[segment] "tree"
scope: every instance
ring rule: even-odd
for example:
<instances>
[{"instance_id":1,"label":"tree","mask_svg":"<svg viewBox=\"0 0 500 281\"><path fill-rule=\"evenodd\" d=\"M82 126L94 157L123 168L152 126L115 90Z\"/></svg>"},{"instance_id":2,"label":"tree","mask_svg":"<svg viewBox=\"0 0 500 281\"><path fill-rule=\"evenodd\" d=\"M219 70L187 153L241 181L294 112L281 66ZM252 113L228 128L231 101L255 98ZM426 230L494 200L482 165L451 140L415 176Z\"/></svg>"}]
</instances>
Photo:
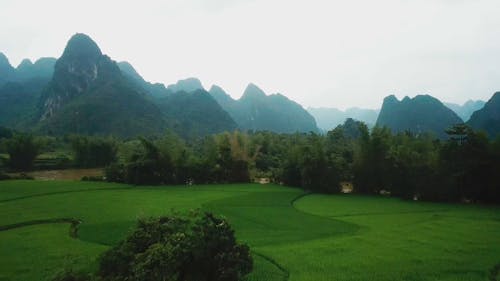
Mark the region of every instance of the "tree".
<instances>
[{"instance_id":1,"label":"tree","mask_svg":"<svg viewBox=\"0 0 500 281\"><path fill-rule=\"evenodd\" d=\"M110 138L106 138L85 136L72 136L71 139L71 145L74 155L74 161L77 166L82 167L102 167L108 165L116 160L117 154L117 144L115 140Z\"/></svg>"},{"instance_id":2,"label":"tree","mask_svg":"<svg viewBox=\"0 0 500 281\"><path fill-rule=\"evenodd\" d=\"M163 280L182 281L186 280L199 281L235 281L240 280L252 270L253 262L247 245L237 243L232 229L225 219L217 217L210 213L194 212L187 216L174 215L165 217L143 219L139 220L137 228L123 241L103 254L100 260L98 275L105 280L122 281Z\"/></svg>"},{"instance_id":3,"label":"tree","mask_svg":"<svg viewBox=\"0 0 500 281\"><path fill-rule=\"evenodd\" d=\"M33 167L34 161L40 152L41 143L37 141L34 136L25 134L18 134L7 140L6 145L6 150L9 155L9 159L8 164L12 169L17 170L31 170Z\"/></svg>"},{"instance_id":4,"label":"tree","mask_svg":"<svg viewBox=\"0 0 500 281\"><path fill-rule=\"evenodd\" d=\"M375 127L370 134L367 127L363 124L360 128L360 136L358 140L358 148L356 151L354 163L354 187L356 191L364 193L378 193L381 189L390 189L390 183L387 178L391 164L388 157L388 153L391 143L392 134L388 128Z\"/></svg>"}]
</instances>

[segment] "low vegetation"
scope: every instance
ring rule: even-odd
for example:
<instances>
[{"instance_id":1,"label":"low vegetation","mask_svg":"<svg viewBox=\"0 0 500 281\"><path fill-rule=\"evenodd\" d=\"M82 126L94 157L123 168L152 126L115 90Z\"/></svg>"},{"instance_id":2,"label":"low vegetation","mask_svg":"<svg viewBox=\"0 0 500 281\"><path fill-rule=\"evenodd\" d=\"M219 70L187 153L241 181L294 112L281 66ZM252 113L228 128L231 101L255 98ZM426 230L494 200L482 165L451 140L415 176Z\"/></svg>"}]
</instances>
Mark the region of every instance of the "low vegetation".
<instances>
[{"instance_id":1,"label":"low vegetation","mask_svg":"<svg viewBox=\"0 0 500 281\"><path fill-rule=\"evenodd\" d=\"M157 217L173 215L172 209L182 212L198 208L224 217L233 228L238 241L249 245L254 263L254 270L244 279L249 281L266 280L441 280L449 281L456 280L480 281L487 280L500 260L500 213L498 207L488 206L406 201L395 198L355 195L326 195L305 193L300 189L273 185L231 184L197 186L139 187L110 183L78 182L4 181L0 186L0 226L51 218L76 218L80 220L77 240L68 234L69 224L53 223L33 225L0 231L0 279L16 281L50 280L56 272L70 267L74 273L90 274L99 269L99 256L120 244L134 233L138 217Z\"/></svg>"},{"instance_id":2,"label":"low vegetation","mask_svg":"<svg viewBox=\"0 0 500 281\"><path fill-rule=\"evenodd\" d=\"M188 280L211 281L239 281L252 270L253 263L248 246L237 243L233 231L226 220L209 213L192 212L188 216L174 215L155 218L147 218L139 220L135 229L122 241L101 255L97 273L93 276L87 273L70 270L66 270L58 274L52 279L53 281L76 280L86 281L95 280L129 281L152 280Z\"/></svg>"}]
</instances>

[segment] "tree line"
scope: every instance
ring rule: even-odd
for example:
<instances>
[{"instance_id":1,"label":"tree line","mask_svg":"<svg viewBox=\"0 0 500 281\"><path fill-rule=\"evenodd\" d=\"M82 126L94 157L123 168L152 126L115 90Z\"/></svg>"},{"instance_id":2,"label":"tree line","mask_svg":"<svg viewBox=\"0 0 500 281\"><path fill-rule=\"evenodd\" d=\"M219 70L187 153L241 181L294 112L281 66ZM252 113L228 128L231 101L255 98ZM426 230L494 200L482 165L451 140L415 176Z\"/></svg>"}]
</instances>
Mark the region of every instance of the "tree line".
<instances>
[{"instance_id":1,"label":"tree line","mask_svg":"<svg viewBox=\"0 0 500 281\"><path fill-rule=\"evenodd\" d=\"M366 194L384 193L408 199L440 201L500 202L500 177L495 176L500 169L500 138L489 140L485 133L475 131L464 125L457 125L447 130L448 140L440 140L430 135L407 132L394 134L387 128L374 127L370 131L364 123L348 119L345 123L323 135L312 133L281 134L269 132L228 132L194 140L184 140L171 133L160 137L123 140L102 137L74 136L67 139L70 144L75 165L83 167L106 166L106 180L140 185L171 184L194 184L248 182L260 178L267 178L276 183L299 187L315 192L330 193L340 193L340 182L353 182L354 192ZM9 145L24 144L14 135L7 144L11 160L15 158Z\"/></svg>"}]
</instances>

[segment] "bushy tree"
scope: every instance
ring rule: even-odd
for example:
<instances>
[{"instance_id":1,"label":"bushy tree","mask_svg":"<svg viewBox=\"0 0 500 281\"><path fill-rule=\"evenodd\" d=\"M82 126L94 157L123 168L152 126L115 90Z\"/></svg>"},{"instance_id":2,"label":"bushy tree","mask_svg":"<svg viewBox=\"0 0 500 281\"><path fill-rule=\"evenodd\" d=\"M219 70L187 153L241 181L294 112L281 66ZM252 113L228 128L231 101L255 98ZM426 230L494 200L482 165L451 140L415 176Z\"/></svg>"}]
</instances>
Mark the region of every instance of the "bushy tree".
<instances>
[{"instance_id":1,"label":"bushy tree","mask_svg":"<svg viewBox=\"0 0 500 281\"><path fill-rule=\"evenodd\" d=\"M240 280L252 270L253 263L248 246L237 243L232 229L225 219L217 217L210 213L195 212L187 216L176 215L165 217L143 219L139 220L137 227L125 240L102 255L99 266L98 275L105 280L122 281L163 280L182 281L186 280L199 281L235 281Z\"/></svg>"}]
</instances>

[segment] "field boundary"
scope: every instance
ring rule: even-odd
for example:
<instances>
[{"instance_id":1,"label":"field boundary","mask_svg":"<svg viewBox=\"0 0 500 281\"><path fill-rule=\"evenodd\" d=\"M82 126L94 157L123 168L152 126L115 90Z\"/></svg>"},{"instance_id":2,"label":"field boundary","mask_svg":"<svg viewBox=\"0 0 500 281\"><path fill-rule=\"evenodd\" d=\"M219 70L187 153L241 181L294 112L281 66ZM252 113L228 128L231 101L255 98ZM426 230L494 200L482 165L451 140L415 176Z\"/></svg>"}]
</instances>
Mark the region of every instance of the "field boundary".
<instances>
[{"instance_id":1,"label":"field boundary","mask_svg":"<svg viewBox=\"0 0 500 281\"><path fill-rule=\"evenodd\" d=\"M41 193L23 196L12 198L1 200L0 199L0 203L4 203L14 201L32 198L39 197L55 195L62 194L72 193L85 192L95 191L116 190L125 190L132 189L132 187L118 187L116 188L110 187L106 188L85 189L72 190L62 191L53 192Z\"/></svg>"},{"instance_id":2,"label":"field boundary","mask_svg":"<svg viewBox=\"0 0 500 281\"><path fill-rule=\"evenodd\" d=\"M261 253L254 251L251 252L269 262L275 266L281 271L284 273L283 281L285 281L289 280L290 274L288 270L277 262L277 261L270 257Z\"/></svg>"},{"instance_id":3,"label":"field boundary","mask_svg":"<svg viewBox=\"0 0 500 281\"><path fill-rule=\"evenodd\" d=\"M78 238L78 227L82 222L81 220L74 218L55 218L51 219L45 219L35 220L18 223L8 225L0 226L0 231L5 231L23 227L45 224L64 223L69 223L70 225L69 236L73 238Z\"/></svg>"},{"instance_id":4,"label":"field boundary","mask_svg":"<svg viewBox=\"0 0 500 281\"><path fill-rule=\"evenodd\" d=\"M290 201L290 205L297 210L298 210L298 209L294 207L295 202L303 198L304 197L308 196L314 193L309 191L307 192L302 193L295 197Z\"/></svg>"},{"instance_id":5,"label":"field boundary","mask_svg":"<svg viewBox=\"0 0 500 281\"><path fill-rule=\"evenodd\" d=\"M396 213L390 212L366 212L346 214L336 215L327 215L329 216L324 215L316 214L304 211L298 208L296 208L295 203L299 200L309 195L318 194L313 192L307 192L302 194L301 194L291 200L291 204L293 208L300 212L302 212L311 215L320 217L333 219L337 218L357 216L383 215L405 214L422 213L434 213L449 212L449 209L442 209L428 210L414 211L411 210L407 211L401 211Z\"/></svg>"}]
</instances>

